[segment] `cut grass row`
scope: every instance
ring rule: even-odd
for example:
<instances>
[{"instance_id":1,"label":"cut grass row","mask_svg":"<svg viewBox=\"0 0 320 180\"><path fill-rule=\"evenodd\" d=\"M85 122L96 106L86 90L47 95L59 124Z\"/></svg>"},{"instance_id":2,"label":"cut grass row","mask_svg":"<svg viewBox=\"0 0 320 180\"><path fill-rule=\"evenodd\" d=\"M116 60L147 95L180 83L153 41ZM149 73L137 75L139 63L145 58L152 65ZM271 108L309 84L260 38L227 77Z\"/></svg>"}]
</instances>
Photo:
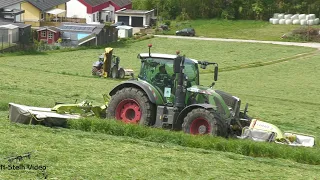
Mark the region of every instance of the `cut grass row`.
<instances>
[{"instance_id":1,"label":"cut grass row","mask_svg":"<svg viewBox=\"0 0 320 180\"><path fill-rule=\"evenodd\" d=\"M247 156L257 157L280 158L292 160L301 163L316 165L320 165L320 158L319 149L293 147L289 147L284 145L261 143L245 140L226 139L208 136L195 136L178 132L180 133L166 131L160 129L148 128L140 126L120 123L115 121L96 119L82 119L80 120L72 120L68 121L69 125L69 128L74 129L92 132L96 132L108 134L110 135L125 136L131 137L148 141L160 143L170 143L193 148L200 148L210 150L214 150L226 152L230 152Z\"/></svg>"},{"instance_id":2,"label":"cut grass row","mask_svg":"<svg viewBox=\"0 0 320 180\"><path fill-rule=\"evenodd\" d=\"M21 155L27 152L32 152L31 159L26 159L19 163L14 164L23 164L46 165L47 179L306 179L315 179L320 176L320 166L314 165L302 164L287 160L279 159L257 158L219 151L206 150L198 148L189 148L168 143L155 143L128 137L107 135L102 133L65 129L56 129L39 126L32 126L17 124L10 124L4 116L6 115L0 111L0 139L1 143L0 154L0 164L7 164L5 157ZM17 170L15 171L3 170L0 174L0 179L42 179L38 171Z\"/></svg>"}]
</instances>

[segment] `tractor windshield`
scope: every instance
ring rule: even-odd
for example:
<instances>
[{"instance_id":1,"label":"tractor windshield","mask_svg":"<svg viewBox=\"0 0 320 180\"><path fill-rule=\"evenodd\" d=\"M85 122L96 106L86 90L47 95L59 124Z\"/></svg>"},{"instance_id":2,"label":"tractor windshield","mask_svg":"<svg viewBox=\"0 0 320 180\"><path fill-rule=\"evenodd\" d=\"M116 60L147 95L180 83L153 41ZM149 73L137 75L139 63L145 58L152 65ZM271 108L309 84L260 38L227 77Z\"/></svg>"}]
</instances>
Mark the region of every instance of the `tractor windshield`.
<instances>
[{"instance_id":1,"label":"tractor windshield","mask_svg":"<svg viewBox=\"0 0 320 180\"><path fill-rule=\"evenodd\" d=\"M164 88L167 87L173 88L174 80L175 78L174 71L173 67L174 61L173 59L157 58L153 57L149 57L142 59L141 72L140 70L139 78L148 82L152 84L158 88L163 92ZM186 59L185 64L185 71L184 71L188 78L188 86L198 85L199 84L198 71L198 66L192 61L188 59Z\"/></svg>"}]
</instances>

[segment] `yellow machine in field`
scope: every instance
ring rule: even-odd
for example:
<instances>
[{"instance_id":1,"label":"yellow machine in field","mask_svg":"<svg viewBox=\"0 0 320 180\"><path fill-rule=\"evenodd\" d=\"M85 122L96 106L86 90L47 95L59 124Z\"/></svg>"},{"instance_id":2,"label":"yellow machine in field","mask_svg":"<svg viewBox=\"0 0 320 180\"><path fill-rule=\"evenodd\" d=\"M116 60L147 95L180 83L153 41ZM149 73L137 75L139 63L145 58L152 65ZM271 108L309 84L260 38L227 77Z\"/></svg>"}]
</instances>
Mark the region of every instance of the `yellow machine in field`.
<instances>
[{"instance_id":1,"label":"yellow machine in field","mask_svg":"<svg viewBox=\"0 0 320 180\"><path fill-rule=\"evenodd\" d=\"M125 76L130 76L134 71L131 69L125 69L119 66L120 62L120 58L117 56L113 55L113 48L107 47L109 48L105 48L105 52L99 57L99 61L98 61L93 64L92 71L92 75L111 78L125 78Z\"/></svg>"}]
</instances>

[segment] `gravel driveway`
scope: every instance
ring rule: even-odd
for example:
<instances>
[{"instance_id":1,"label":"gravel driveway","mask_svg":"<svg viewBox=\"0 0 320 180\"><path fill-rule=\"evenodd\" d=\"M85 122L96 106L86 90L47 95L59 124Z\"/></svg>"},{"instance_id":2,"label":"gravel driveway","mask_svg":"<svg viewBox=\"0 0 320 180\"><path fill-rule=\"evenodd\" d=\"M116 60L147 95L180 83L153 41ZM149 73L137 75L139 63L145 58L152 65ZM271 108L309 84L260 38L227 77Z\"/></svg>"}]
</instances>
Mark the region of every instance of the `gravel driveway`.
<instances>
[{"instance_id":1,"label":"gravel driveway","mask_svg":"<svg viewBox=\"0 0 320 180\"><path fill-rule=\"evenodd\" d=\"M241 42L258 43L276 44L279 45L286 45L299 46L306 47L317 48L319 51L320 49L320 43L303 43L289 42L271 41L267 41L251 40L233 39L214 38L198 37L194 37L178 36L160 35L155 35L155 37L166 38L184 39L191 39L200 40L213 41L217 41L234 42Z\"/></svg>"}]
</instances>

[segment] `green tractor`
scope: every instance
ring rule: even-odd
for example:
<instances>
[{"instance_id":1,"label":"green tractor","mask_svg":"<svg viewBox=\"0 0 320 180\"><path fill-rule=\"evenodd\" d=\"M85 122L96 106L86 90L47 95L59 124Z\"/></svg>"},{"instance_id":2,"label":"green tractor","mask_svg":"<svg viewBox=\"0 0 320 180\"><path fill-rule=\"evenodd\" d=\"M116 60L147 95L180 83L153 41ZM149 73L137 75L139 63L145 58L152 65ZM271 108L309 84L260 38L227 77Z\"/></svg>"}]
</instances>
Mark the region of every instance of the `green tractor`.
<instances>
[{"instance_id":1,"label":"green tractor","mask_svg":"<svg viewBox=\"0 0 320 180\"><path fill-rule=\"evenodd\" d=\"M207 134L224 137L241 135L243 127L250 125L251 120L246 114L248 105L243 112L240 112L240 99L225 92L212 89L218 77L218 64L205 61L199 61L179 55L179 52L175 55L152 53L150 51L152 45L149 45L149 53L142 53L137 56L141 61L141 68L138 77L124 82L115 87L109 94L111 96L106 113L108 118L115 118L123 122L176 130L182 130L186 133L195 134ZM209 65L213 66L214 73L213 77L214 81L210 87L205 87L200 85L200 79L199 68L206 69Z\"/></svg>"}]
</instances>

